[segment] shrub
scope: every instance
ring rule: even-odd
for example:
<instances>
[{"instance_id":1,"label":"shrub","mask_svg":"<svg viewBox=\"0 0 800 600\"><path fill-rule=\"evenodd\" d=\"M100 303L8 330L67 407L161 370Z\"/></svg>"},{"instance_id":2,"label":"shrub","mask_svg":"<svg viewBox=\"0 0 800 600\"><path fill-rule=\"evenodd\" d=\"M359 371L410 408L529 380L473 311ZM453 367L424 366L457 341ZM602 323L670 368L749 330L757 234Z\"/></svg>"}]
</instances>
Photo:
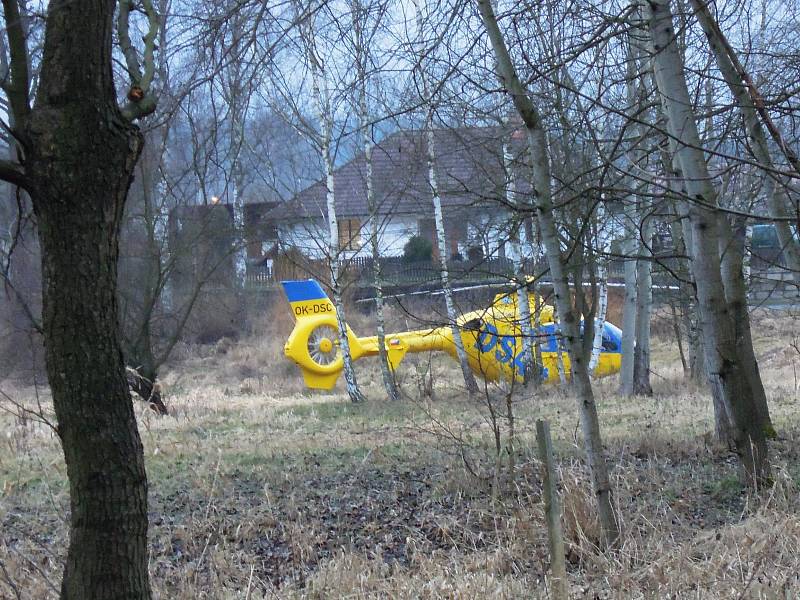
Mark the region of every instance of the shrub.
<instances>
[{"instance_id":1,"label":"shrub","mask_svg":"<svg viewBox=\"0 0 800 600\"><path fill-rule=\"evenodd\" d=\"M431 262L433 254L433 246L429 240L421 236L415 235L410 238L404 247L404 252L403 256L404 262Z\"/></svg>"}]
</instances>

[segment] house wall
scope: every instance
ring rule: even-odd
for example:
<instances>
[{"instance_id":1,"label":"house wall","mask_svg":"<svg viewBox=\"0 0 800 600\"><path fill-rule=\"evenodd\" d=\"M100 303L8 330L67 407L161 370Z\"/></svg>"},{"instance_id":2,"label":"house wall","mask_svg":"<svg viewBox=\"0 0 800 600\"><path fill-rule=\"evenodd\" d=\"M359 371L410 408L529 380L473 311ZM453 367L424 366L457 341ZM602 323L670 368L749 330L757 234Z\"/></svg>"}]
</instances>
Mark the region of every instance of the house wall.
<instances>
[{"instance_id":1,"label":"house wall","mask_svg":"<svg viewBox=\"0 0 800 600\"><path fill-rule=\"evenodd\" d=\"M484 257L505 257L511 259L515 258L513 245L510 241L511 229L511 215L506 211L500 209L492 213L484 212L473 215L468 224L467 231L467 239L462 253L466 256L470 248L480 247Z\"/></svg>"},{"instance_id":2,"label":"house wall","mask_svg":"<svg viewBox=\"0 0 800 600\"><path fill-rule=\"evenodd\" d=\"M448 237L449 256L457 251L466 259L470 247L481 247L485 257L504 257L513 258L513 246L509 241L511 217L507 211L499 210L492 213L485 211L468 214L446 214L446 233ZM394 215L390 216L378 216L379 254L386 257L402 256L405 244L413 235L424 235L430 238L435 247L435 231L422 231L426 218L413 215ZM327 255L328 225L323 218L280 224L277 231L282 248L295 247L309 258L320 259ZM344 251L344 257L370 256L369 239L370 226L368 217L361 217L361 249L357 251Z\"/></svg>"},{"instance_id":3,"label":"house wall","mask_svg":"<svg viewBox=\"0 0 800 600\"><path fill-rule=\"evenodd\" d=\"M327 221L320 219L306 219L300 222L279 224L278 235L282 248L295 247L309 258L318 259L326 258L329 233ZM381 256L401 256L406 243L411 236L418 234L418 218L411 216L393 216L389 217L378 217L378 243ZM369 245L370 224L368 217L363 217L361 221L361 249L357 251L346 251L342 253L348 258L355 256L369 256L371 252Z\"/></svg>"}]
</instances>

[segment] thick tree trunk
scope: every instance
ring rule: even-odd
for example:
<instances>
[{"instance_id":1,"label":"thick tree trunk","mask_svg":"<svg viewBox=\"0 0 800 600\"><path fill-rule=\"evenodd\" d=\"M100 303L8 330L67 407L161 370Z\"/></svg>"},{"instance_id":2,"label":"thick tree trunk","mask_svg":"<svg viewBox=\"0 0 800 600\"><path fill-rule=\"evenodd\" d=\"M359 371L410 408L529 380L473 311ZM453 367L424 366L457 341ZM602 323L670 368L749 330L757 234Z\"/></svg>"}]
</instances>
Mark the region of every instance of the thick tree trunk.
<instances>
[{"instance_id":1,"label":"thick tree trunk","mask_svg":"<svg viewBox=\"0 0 800 600\"><path fill-rule=\"evenodd\" d=\"M490 0L477 0L479 10L495 54L498 76L511 97L527 129L533 176L533 196L540 227L542 241L550 268L559 323L570 359L571 376L575 388L581 427L605 546L613 546L619 538L619 526L613 509L611 488L598 420L597 409L580 337L578 320L573 305L553 211L550 162L547 140L539 112L528 95L518 76L499 28Z\"/></svg>"},{"instance_id":2,"label":"thick tree trunk","mask_svg":"<svg viewBox=\"0 0 800 600\"><path fill-rule=\"evenodd\" d=\"M128 389L119 336L116 289L119 234L125 201L143 139L137 128L123 117L117 105L111 66L111 34L116 1L76 0L69 4L50 3L36 101L31 111L17 98L15 112L25 140L25 176L37 218L42 255L43 319L47 368L70 487L70 538L60 597L72 600L149 599L147 535L147 487L142 446Z\"/></svg>"},{"instance_id":3,"label":"thick tree trunk","mask_svg":"<svg viewBox=\"0 0 800 600\"><path fill-rule=\"evenodd\" d=\"M765 391L763 386L757 361L753 348L746 286L743 274L745 247L746 225L744 218L736 218L732 227L724 216L720 216L720 253L722 260L722 274L725 287L726 298L735 328L735 338L744 373L752 390L753 398L765 435L771 439L777 436L771 420Z\"/></svg>"},{"instance_id":4,"label":"thick tree trunk","mask_svg":"<svg viewBox=\"0 0 800 600\"><path fill-rule=\"evenodd\" d=\"M118 335L116 281L119 231L123 207L142 141L138 132L120 118L112 92L103 98L88 98L82 93L70 94L70 80L45 71L39 101L26 129L36 144L29 150L26 167L34 184L31 194L37 215L43 258L43 320L48 374L70 483L70 541L62 587L62 599L150 598L147 564L147 487L142 448L128 388ZM85 35L88 41L68 48L101 46L85 21L96 21L75 7L81 18L65 18L61 7L53 11L70 23L64 36Z\"/></svg>"},{"instance_id":5,"label":"thick tree trunk","mask_svg":"<svg viewBox=\"0 0 800 600\"><path fill-rule=\"evenodd\" d=\"M733 427L733 434L742 469L743 478L753 485L768 479L769 466L764 428L757 410L753 390L744 370L735 337L735 325L726 300L725 289L720 269L719 236L717 199L705 161L683 69L674 36L673 19L669 0L650 0L645 7L653 48L653 63L656 82L665 106L669 133L678 142L677 155L684 178L688 195L692 200L686 211L692 228L691 254L701 316L706 366L711 386L723 401Z\"/></svg>"}]
</instances>

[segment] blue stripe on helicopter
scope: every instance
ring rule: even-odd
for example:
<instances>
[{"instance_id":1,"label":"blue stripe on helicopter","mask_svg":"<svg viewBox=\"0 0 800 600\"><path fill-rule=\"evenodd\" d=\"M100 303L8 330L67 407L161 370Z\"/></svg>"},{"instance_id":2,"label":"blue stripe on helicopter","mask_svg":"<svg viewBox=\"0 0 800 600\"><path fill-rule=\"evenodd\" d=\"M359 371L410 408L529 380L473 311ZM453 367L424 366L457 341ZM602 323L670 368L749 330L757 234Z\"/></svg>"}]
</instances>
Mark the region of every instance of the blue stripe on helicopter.
<instances>
[{"instance_id":1,"label":"blue stripe on helicopter","mask_svg":"<svg viewBox=\"0 0 800 600\"><path fill-rule=\"evenodd\" d=\"M289 302L292 303L305 301L326 299L327 297L318 282L314 280L300 280L296 281L283 281L281 282Z\"/></svg>"}]
</instances>

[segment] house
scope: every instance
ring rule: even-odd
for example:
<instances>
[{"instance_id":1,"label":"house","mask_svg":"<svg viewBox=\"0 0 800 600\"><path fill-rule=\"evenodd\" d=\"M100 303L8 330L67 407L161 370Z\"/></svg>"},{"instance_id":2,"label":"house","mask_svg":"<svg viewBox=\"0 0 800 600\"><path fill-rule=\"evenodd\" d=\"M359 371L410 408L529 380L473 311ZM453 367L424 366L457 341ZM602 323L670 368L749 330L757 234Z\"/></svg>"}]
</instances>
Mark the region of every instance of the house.
<instances>
[{"instance_id":1,"label":"house","mask_svg":"<svg viewBox=\"0 0 800 600\"><path fill-rule=\"evenodd\" d=\"M521 132L502 127L461 127L435 130L435 174L442 203L448 256L456 259L477 256L507 257L512 251L509 241L515 233L506 199L506 163L519 163L524 151L524 139ZM391 134L376 144L372 152L375 212L378 223L378 244L381 257L401 256L405 245L412 236L420 235L431 241L435 254L439 252L436 237L432 197L428 176L427 134L422 130L406 130ZM274 226L276 242L282 250L295 249L310 258L324 258L328 253L329 228L327 219L326 182L322 179L265 214L262 218ZM365 155L361 153L334 171L334 181L340 250L347 258L369 255L370 212L367 202L367 173ZM504 161L504 142L512 149ZM520 174L529 170L514 167Z\"/></svg>"}]
</instances>

